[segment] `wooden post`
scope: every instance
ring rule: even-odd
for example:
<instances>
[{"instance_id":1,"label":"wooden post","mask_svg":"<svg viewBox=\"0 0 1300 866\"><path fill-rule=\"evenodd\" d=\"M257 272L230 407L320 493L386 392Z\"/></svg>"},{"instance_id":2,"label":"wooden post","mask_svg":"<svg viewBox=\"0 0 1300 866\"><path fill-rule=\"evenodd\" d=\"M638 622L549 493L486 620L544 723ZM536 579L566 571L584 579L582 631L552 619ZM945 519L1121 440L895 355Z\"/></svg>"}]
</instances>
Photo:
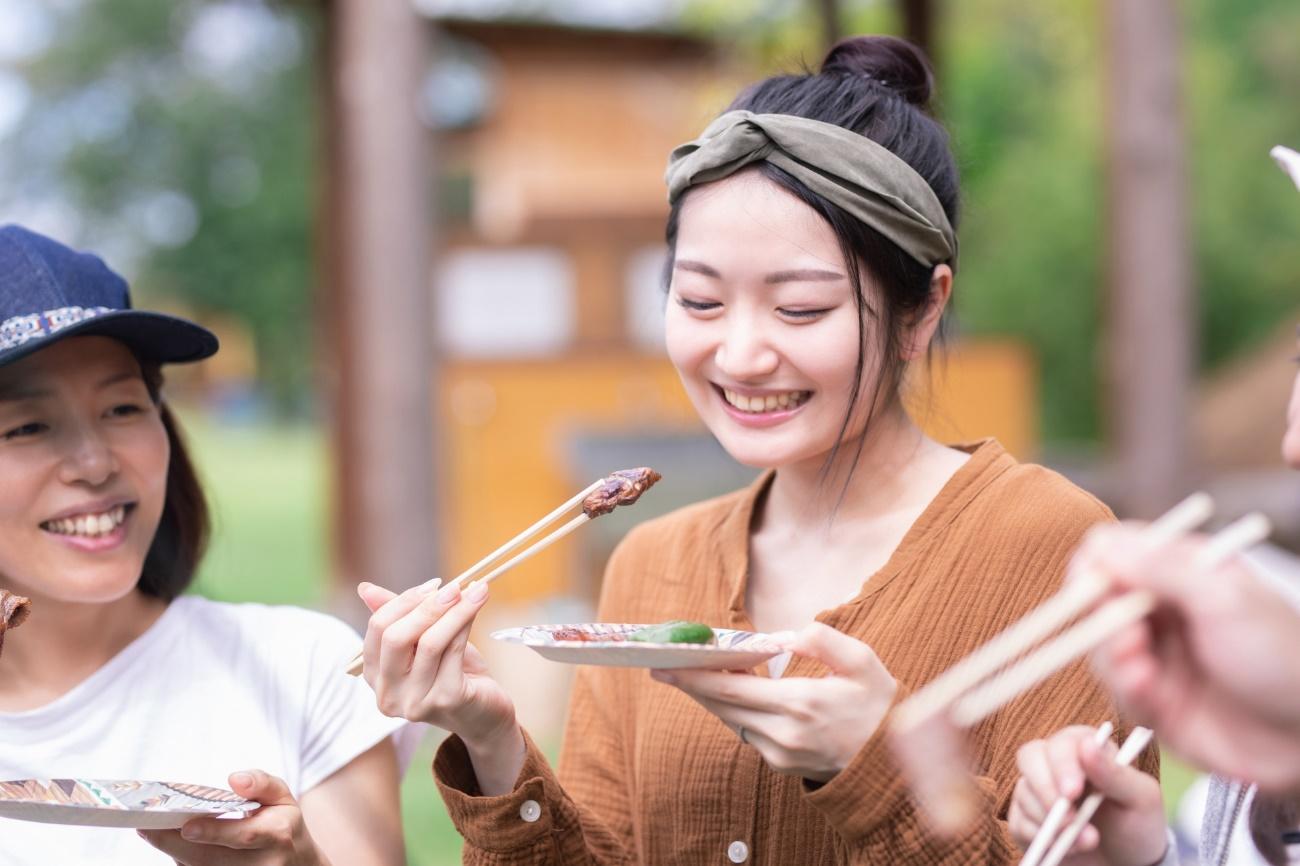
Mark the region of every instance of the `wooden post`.
<instances>
[{"instance_id":1,"label":"wooden post","mask_svg":"<svg viewBox=\"0 0 1300 866\"><path fill-rule=\"evenodd\" d=\"M822 32L824 51L828 51L844 35L842 14L839 0L817 0L816 4Z\"/></svg>"},{"instance_id":2,"label":"wooden post","mask_svg":"<svg viewBox=\"0 0 1300 866\"><path fill-rule=\"evenodd\" d=\"M435 448L430 249L432 241L430 189L431 136L416 117L417 93L427 66L428 31L408 0L330 0L325 52L329 63L325 130L329 181L322 203L329 302L323 356L335 360L325 374L333 425L335 472L333 531L338 566L332 602L337 610L358 619L363 613L352 590L358 580L368 580L398 590L434 577L438 562L433 464Z\"/></svg>"},{"instance_id":3,"label":"wooden post","mask_svg":"<svg viewBox=\"0 0 1300 866\"><path fill-rule=\"evenodd\" d=\"M1108 0L1104 3L1107 215L1105 231L1108 259L1107 359L1110 435L1121 487L1119 504L1129 516L1150 517L1169 507L1194 481L1189 478L1189 394L1194 363L1194 321L1180 80L1179 29L1176 0Z\"/></svg>"},{"instance_id":4,"label":"wooden post","mask_svg":"<svg viewBox=\"0 0 1300 866\"><path fill-rule=\"evenodd\" d=\"M938 67L934 40L934 13L932 0L900 0L901 5L903 37L923 50L936 70L936 76Z\"/></svg>"}]
</instances>

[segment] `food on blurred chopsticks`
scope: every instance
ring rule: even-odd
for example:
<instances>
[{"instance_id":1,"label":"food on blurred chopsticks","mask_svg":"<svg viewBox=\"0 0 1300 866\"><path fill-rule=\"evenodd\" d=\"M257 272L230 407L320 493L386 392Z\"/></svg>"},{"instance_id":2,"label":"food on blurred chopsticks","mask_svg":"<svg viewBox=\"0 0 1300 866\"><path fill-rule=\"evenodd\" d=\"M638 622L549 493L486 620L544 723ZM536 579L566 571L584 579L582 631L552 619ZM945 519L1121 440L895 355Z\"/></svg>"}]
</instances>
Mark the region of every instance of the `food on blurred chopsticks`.
<instances>
[{"instance_id":1,"label":"food on blurred chopsticks","mask_svg":"<svg viewBox=\"0 0 1300 866\"><path fill-rule=\"evenodd\" d=\"M662 478L659 473L647 466L633 469L618 470L601 479L600 486L582 501L582 512L590 519L612 512L616 507L635 503L642 494Z\"/></svg>"},{"instance_id":2,"label":"food on blurred chopsticks","mask_svg":"<svg viewBox=\"0 0 1300 866\"><path fill-rule=\"evenodd\" d=\"M676 620L643 628L627 636L627 640L635 642L652 643L700 644L712 645L717 643L715 633L709 626L696 622Z\"/></svg>"},{"instance_id":3,"label":"food on blurred chopsticks","mask_svg":"<svg viewBox=\"0 0 1300 866\"><path fill-rule=\"evenodd\" d=\"M30 600L25 597L16 595L4 590L0 590L0 649L2 651L5 633L10 628L17 628L26 620L30 613Z\"/></svg>"}]
</instances>

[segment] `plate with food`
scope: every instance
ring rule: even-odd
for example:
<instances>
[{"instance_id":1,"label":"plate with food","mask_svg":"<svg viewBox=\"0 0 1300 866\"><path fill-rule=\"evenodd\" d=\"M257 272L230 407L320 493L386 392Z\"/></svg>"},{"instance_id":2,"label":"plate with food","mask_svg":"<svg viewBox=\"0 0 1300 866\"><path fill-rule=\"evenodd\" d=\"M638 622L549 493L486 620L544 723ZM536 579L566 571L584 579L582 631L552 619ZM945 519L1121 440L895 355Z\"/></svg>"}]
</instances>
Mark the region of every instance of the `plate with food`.
<instances>
[{"instance_id":1,"label":"plate with food","mask_svg":"<svg viewBox=\"0 0 1300 866\"><path fill-rule=\"evenodd\" d=\"M715 628L699 623L678 620L656 624L593 623L527 626L496 631L493 638L530 647L549 660L577 664L664 669L675 668L700 668L726 670L744 670L762 663L784 651L765 634L733 629Z\"/></svg>"},{"instance_id":2,"label":"plate with food","mask_svg":"<svg viewBox=\"0 0 1300 866\"><path fill-rule=\"evenodd\" d=\"M233 814L244 815L258 808L260 804L248 800L228 790L199 785L150 781L65 779L25 779L0 782L0 817L54 824L147 829L176 829L194 817Z\"/></svg>"}]
</instances>

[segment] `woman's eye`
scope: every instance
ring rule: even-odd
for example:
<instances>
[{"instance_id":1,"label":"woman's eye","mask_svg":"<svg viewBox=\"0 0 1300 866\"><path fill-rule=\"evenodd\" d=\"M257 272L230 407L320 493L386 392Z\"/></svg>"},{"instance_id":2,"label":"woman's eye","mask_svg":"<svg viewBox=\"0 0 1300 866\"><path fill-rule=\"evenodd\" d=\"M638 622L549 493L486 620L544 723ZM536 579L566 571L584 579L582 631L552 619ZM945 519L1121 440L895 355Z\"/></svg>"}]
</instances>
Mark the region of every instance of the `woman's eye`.
<instances>
[{"instance_id":1,"label":"woman's eye","mask_svg":"<svg viewBox=\"0 0 1300 866\"><path fill-rule=\"evenodd\" d=\"M783 308L778 311L783 315L790 318L804 320L811 320L822 316L831 311L829 308L792 310Z\"/></svg>"},{"instance_id":2,"label":"woman's eye","mask_svg":"<svg viewBox=\"0 0 1300 866\"><path fill-rule=\"evenodd\" d=\"M143 412L143 408L135 404L120 404L109 410L110 417L125 417L139 414Z\"/></svg>"},{"instance_id":3,"label":"woman's eye","mask_svg":"<svg viewBox=\"0 0 1300 866\"><path fill-rule=\"evenodd\" d=\"M680 306L688 310L703 312L713 310L719 308L721 304L717 302L691 300L684 297L678 296L677 300Z\"/></svg>"},{"instance_id":4,"label":"woman's eye","mask_svg":"<svg viewBox=\"0 0 1300 866\"><path fill-rule=\"evenodd\" d=\"M46 425L39 422L33 422L9 429L0 435L0 440L8 441L35 436L45 431Z\"/></svg>"}]
</instances>

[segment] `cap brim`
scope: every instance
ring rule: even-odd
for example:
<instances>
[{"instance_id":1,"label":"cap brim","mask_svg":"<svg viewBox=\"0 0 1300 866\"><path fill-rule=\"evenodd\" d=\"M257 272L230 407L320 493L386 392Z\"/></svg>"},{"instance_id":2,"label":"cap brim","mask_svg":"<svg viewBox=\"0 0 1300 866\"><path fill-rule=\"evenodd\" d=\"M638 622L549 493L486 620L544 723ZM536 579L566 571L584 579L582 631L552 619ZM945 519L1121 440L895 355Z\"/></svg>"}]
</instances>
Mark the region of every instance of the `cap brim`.
<instances>
[{"instance_id":1,"label":"cap brim","mask_svg":"<svg viewBox=\"0 0 1300 866\"><path fill-rule=\"evenodd\" d=\"M184 363L202 360L215 354L220 342L212 332L187 320L155 312L136 310L120 310L101 314L66 327L52 334L36 338L22 344L0 352L0 366L10 363L72 336L103 336L115 338L127 345L143 360L161 363Z\"/></svg>"}]
</instances>

